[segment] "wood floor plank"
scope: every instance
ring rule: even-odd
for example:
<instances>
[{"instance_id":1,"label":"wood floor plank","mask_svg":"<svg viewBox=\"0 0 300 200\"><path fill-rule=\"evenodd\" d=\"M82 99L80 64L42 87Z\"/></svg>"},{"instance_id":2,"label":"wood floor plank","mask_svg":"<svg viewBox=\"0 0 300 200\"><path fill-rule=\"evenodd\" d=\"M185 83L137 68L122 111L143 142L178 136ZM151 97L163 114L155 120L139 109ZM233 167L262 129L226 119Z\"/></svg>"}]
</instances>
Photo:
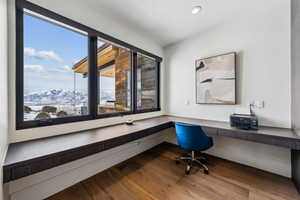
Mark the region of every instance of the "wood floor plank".
<instances>
[{"instance_id":1,"label":"wood floor plank","mask_svg":"<svg viewBox=\"0 0 300 200\"><path fill-rule=\"evenodd\" d=\"M67 189L54 195L49 199L53 200L92 200L94 199L90 196L81 183L79 183Z\"/></svg>"},{"instance_id":2,"label":"wood floor plank","mask_svg":"<svg viewBox=\"0 0 300 200\"><path fill-rule=\"evenodd\" d=\"M112 175L111 170L108 170L103 173L101 173L95 176L95 179L97 183L103 191L108 194L115 200L139 200L139 197L125 186L124 184Z\"/></svg>"},{"instance_id":3,"label":"wood floor plank","mask_svg":"<svg viewBox=\"0 0 300 200\"><path fill-rule=\"evenodd\" d=\"M147 167L149 171L157 172L167 179L172 180L176 183L185 188L196 193L201 196L204 193L210 192L210 196L218 196L223 199L227 198L244 200L242 199L248 199L249 195L249 190L243 188L237 185L219 180L212 175L208 176L202 173L202 170L199 170L199 167L194 169L198 169L191 174L199 174L200 178L195 176L186 176L184 172L185 166L184 164L179 165L175 165L174 160L166 159L162 157L156 156L151 152L147 152L137 160L142 163L147 170ZM147 162L147 158L151 160L150 156L155 157L151 162ZM203 189L202 193L199 192Z\"/></svg>"},{"instance_id":4,"label":"wood floor plank","mask_svg":"<svg viewBox=\"0 0 300 200\"><path fill-rule=\"evenodd\" d=\"M98 185L96 179L95 181L95 177L92 177L82 182L82 184L86 190L93 200L99 199L104 200L113 200L113 198L110 194L106 192Z\"/></svg>"},{"instance_id":5,"label":"wood floor plank","mask_svg":"<svg viewBox=\"0 0 300 200\"><path fill-rule=\"evenodd\" d=\"M281 198L283 197L277 196L266 192L260 191L262 190L258 190L252 189L254 190L250 190L249 200L288 200L285 198ZM289 198L287 199L291 200L293 199Z\"/></svg>"},{"instance_id":6,"label":"wood floor plank","mask_svg":"<svg viewBox=\"0 0 300 200\"><path fill-rule=\"evenodd\" d=\"M176 165L175 160L183 151L176 146L165 143L156 147L122 163L96 175L48 198L48 200L175 200L273 200L300 200L300 196L290 179L236 163L211 156L209 156L209 165L210 174L206 176L200 168L193 168L191 175L184 175L185 164L183 163Z\"/></svg>"},{"instance_id":7,"label":"wood floor plank","mask_svg":"<svg viewBox=\"0 0 300 200\"><path fill-rule=\"evenodd\" d=\"M150 167L143 166L144 165L136 161L140 159L138 159L127 162L126 167L123 167L119 172L125 175L130 179L156 198L159 199L174 199L174 194L177 199L195 199L192 193L184 188L178 186L176 181L170 177L166 177L156 170L154 170ZM142 168L138 166L142 166Z\"/></svg>"},{"instance_id":8,"label":"wood floor plank","mask_svg":"<svg viewBox=\"0 0 300 200\"><path fill-rule=\"evenodd\" d=\"M142 188L144 187L142 187L135 182L130 179L129 178L125 176L117 170L115 169L117 168L112 168L112 170L111 170L114 175L115 176L119 177L123 184L130 188L131 191L137 196L141 199L148 200L159 200L149 193Z\"/></svg>"},{"instance_id":9,"label":"wood floor plank","mask_svg":"<svg viewBox=\"0 0 300 200\"><path fill-rule=\"evenodd\" d=\"M211 167L211 171L216 176L224 181L226 181L243 186L244 188L251 189L259 190L267 192L276 196L279 196L286 199L300 200L300 197L293 184L291 180L285 177L280 176L250 167L227 161L222 161L221 163L219 158L218 161L212 161L215 162L219 162L213 167Z\"/></svg>"}]
</instances>

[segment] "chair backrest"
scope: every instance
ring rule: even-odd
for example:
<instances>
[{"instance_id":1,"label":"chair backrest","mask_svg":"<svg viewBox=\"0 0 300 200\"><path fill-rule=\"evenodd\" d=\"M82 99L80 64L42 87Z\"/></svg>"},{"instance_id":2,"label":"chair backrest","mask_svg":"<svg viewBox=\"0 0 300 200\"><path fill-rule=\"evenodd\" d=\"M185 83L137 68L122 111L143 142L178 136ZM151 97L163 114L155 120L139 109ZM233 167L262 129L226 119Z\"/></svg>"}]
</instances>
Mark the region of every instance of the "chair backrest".
<instances>
[{"instance_id":1,"label":"chair backrest","mask_svg":"<svg viewBox=\"0 0 300 200\"><path fill-rule=\"evenodd\" d=\"M196 151L203 148L205 145L206 147L209 142L209 138L204 132L201 127L202 126L196 125L187 124L181 123L175 123L176 135L178 144L184 149L192 151Z\"/></svg>"}]
</instances>

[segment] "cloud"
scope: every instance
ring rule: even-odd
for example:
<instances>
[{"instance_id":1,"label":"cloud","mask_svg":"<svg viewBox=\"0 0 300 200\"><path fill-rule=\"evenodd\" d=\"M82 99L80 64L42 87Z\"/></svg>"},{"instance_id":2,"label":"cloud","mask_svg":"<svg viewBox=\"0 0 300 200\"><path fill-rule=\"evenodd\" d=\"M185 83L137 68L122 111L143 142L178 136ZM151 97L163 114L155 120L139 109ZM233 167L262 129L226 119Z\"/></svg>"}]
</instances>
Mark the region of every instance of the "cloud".
<instances>
[{"instance_id":1,"label":"cloud","mask_svg":"<svg viewBox=\"0 0 300 200\"><path fill-rule=\"evenodd\" d=\"M59 68L54 68L47 71L51 72L54 72L65 73L73 71L72 70L70 66L66 65L64 66L63 66Z\"/></svg>"},{"instance_id":2,"label":"cloud","mask_svg":"<svg viewBox=\"0 0 300 200\"><path fill-rule=\"evenodd\" d=\"M26 47L24 49L24 55L26 56L33 57L44 60L52 60L57 62L61 62L63 61L62 58L61 58L53 51L38 51L32 48Z\"/></svg>"},{"instance_id":3,"label":"cloud","mask_svg":"<svg viewBox=\"0 0 300 200\"><path fill-rule=\"evenodd\" d=\"M41 65L24 65L24 69L31 70L36 72L40 72L44 71L44 67Z\"/></svg>"},{"instance_id":4,"label":"cloud","mask_svg":"<svg viewBox=\"0 0 300 200\"><path fill-rule=\"evenodd\" d=\"M66 65L62 67L65 71L71 71L71 67L67 65Z\"/></svg>"}]
</instances>

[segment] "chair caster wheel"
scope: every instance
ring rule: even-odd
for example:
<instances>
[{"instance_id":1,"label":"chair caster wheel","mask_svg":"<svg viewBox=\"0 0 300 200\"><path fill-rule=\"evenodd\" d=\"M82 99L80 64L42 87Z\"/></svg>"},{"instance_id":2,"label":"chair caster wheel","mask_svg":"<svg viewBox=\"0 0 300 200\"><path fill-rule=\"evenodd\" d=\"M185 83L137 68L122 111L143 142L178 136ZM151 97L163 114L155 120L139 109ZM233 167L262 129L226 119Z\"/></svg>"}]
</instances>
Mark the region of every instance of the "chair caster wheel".
<instances>
[{"instance_id":1,"label":"chair caster wheel","mask_svg":"<svg viewBox=\"0 0 300 200\"><path fill-rule=\"evenodd\" d=\"M209 171L208 170L204 170L204 174L208 175L209 173Z\"/></svg>"},{"instance_id":2,"label":"chair caster wheel","mask_svg":"<svg viewBox=\"0 0 300 200\"><path fill-rule=\"evenodd\" d=\"M185 174L188 175L190 174L190 170L185 170Z\"/></svg>"},{"instance_id":3,"label":"chair caster wheel","mask_svg":"<svg viewBox=\"0 0 300 200\"><path fill-rule=\"evenodd\" d=\"M191 166L188 165L185 171L185 174L188 175L190 174Z\"/></svg>"},{"instance_id":4,"label":"chair caster wheel","mask_svg":"<svg viewBox=\"0 0 300 200\"><path fill-rule=\"evenodd\" d=\"M178 160L175 161L176 164L180 164L180 161Z\"/></svg>"}]
</instances>

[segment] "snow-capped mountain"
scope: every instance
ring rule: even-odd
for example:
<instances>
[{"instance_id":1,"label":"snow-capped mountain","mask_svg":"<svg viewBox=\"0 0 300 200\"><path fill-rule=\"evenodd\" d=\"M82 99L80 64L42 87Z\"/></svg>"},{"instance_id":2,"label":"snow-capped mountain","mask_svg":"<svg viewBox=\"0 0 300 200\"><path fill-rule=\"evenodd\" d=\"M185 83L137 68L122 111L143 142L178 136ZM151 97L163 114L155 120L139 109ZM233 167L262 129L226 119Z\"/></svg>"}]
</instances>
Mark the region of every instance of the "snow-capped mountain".
<instances>
[{"instance_id":1,"label":"snow-capped mountain","mask_svg":"<svg viewBox=\"0 0 300 200\"><path fill-rule=\"evenodd\" d=\"M49 105L70 104L74 104L74 103L78 104L82 104L87 103L87 99L88 99L87 93L82 92L78 91L75 92L70 90L56 89L52 89L50 90L44 91L31 93L24 95L24 99L25 105Z\"/></svg>"},{"instance_id":2,"label":"snow-capped mountain","mask_svg":"<svg viewBox=\"0 0 300 200\"><path fill-rule=\"evenodd\" d=\"M52 89L50 90L44 91L25 94L24 99L25 105L29 106L48 105L53 105L76 104L86 104L87 106L88 100L88 93L86 92L77 91L75 92L71 90L56 89ZM114 95L113 91L102 91L100 95L101 101L112 100L114 99Z\"/></svg>"}]
</instances>

